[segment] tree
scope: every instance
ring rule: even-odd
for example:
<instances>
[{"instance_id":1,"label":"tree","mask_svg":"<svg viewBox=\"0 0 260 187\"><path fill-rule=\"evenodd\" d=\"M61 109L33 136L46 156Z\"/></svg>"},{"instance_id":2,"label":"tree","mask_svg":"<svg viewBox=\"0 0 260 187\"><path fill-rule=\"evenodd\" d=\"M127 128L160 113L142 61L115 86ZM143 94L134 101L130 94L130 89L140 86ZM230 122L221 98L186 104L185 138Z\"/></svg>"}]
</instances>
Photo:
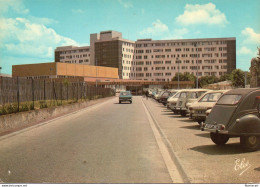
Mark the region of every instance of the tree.
<instances>
[{"instance_id":1,"label":"tree","mask_svg":"<svg viewBox=\"0 0 260 187\"><path fill-rule=\"evenodd\" d=\"M188 73L181 74L183 73L179 73L179 81L193 81L194 83L195 86L196 77L192 74ZM172 81L178 81L178 73L176 73L174 77L173 76Z\"/></svg>"},{"instance_id":2,"label":"tree","mask_svg":"<svg viewBox=\"0 0 260 187\"><path fill-rule=\"evenodd\" d=\"M231 80L231 74L225 74L221 76L220 75L219 82L230 80Z\"/></svg>"},{"instance_id":3,"label":"tree","mask_svg":"<svg viewBox=\"0 0 260 187\"><path fill-rule=\"evenodd\" d=\"M214 76L203 76L199 78L199 87L202 87L206 85L215 83L219 82L219 80L216 76L212 75Z\"/></svg>"},{"instance_id":4,"label":"tree","mask_svg":"<svg viewBox=\"0 0 260 187\"><path fill-rule=\"evenodd\" d=\"M232 86L237 87L244 87L245 83L245 73L240 69L237 69L233 70L231 74L231 78Z\"/></svg>"}]
</instances>

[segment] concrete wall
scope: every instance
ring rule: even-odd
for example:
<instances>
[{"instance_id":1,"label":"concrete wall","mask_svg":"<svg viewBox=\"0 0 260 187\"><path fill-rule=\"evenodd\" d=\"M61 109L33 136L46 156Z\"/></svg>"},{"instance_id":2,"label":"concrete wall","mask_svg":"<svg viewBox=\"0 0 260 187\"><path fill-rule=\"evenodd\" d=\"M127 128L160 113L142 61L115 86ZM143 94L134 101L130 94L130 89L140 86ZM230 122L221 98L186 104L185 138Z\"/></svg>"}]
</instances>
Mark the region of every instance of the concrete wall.
<instances>
[{"instance_id":1,"label":"concrete wall","mask_svg":"<svg viewBox=\"0 0 260 187\"><path fill-rule=\"evenodd\" d=\"M21 129L25 127L31 126L41 122L43 122L49 119L56 117L73 112L92 105L102 102L111 98L113 97L108 97L110 98L103 98L95 100L87 101L82 103L78 103L67 105L56 107L42 109L30 111L11 114L0 116L0 135L3 134L17 130Z\"/></svg>"}]
</instances>

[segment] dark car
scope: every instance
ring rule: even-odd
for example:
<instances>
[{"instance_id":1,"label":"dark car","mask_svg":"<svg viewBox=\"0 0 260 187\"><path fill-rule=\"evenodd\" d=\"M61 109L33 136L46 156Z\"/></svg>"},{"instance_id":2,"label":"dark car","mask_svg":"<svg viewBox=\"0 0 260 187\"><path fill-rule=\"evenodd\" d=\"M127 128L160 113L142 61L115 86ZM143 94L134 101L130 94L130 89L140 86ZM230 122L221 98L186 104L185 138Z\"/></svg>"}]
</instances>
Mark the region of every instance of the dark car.
<instances>
[{"instance_id":1,"label":"dark car","mask_svg":"<svg viewBox=\"0 0 260 187\"><path fill-rule=\"evenodd\" d=\"M246 151L255 151L260 149L260 115L259 111L260 99L260 88L242 89L237 89L231 90L222 95L219 99L216 104L212 109L201 129L210 132L210 136L213 142L218 145L224 145L228 141L230 137L240 137L240 143L242 148Z\"/></svg>"},{"instance_id":2,"label":"dark car","mask_svg":"<svg viewBox=\"0 0 260 187\"><path fill-rule=\"evenodd\" d=\"M121 105L121 102L128 102L132 103L132 95L130 91L122 91L124 92L120 92L119 98L119 102Z\"/></svg>"},{"instance_id":3,"label":"dark car","mask_svg":"<svg viewBox=\"0 0 260 187\"><path fill-rule=\"evenodd\" d=\"M159 100L159 102L165 105L167 104L167 100L169 97L171 93L170 91L165 91L161 96Z\"/></svg>"}]
</instances>

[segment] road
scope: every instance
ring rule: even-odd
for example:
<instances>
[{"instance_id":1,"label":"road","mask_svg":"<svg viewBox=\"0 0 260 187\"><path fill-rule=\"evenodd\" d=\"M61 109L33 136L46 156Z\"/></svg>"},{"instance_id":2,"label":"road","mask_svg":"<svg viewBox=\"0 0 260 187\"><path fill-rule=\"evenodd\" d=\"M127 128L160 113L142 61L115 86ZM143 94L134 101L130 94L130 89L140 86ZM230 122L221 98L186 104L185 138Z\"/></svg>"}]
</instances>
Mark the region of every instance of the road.
<instances>
[{"instance_id":1,"label":"road","mask_svg":"<svg viewBox=\"0 0 260 187\"><path fill-rule=\"evenodd\" d=\"M118 98L113 98L103 103L92 106L73 114L65 116L45 124L36 126L7 136L0 137L0 181L7 183L176 183L180 182L203 183L260 183L260 151L249 153L243 153L239 147L239 142L238 138L232 138L226 146L220 147L213 144L209 138L208 133L199 131L198 125L189 119L175 115L163 106L151 99L147 100L138 96L133 98L133 104L118 104Z\"/></svg>"}]
</instances>

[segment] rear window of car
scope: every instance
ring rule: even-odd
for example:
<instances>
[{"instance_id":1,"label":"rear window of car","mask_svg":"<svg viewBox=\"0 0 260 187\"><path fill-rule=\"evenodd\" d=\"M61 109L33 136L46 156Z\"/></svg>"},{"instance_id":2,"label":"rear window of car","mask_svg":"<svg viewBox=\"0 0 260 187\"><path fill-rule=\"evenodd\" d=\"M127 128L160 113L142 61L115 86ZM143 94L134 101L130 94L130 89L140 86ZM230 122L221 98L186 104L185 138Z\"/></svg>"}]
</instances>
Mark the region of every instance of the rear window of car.
<instances>
[{"instance_id":1,"label":"rear window of car","mask_svg":"<svg viewBox=\"0 0 260 187\"><path fill-rule=\"evenodd\" d=\"M172 96L176 94L178 92L171 92L169 96L171 97Z\"/></svg>"},{"instance_id":2,"label":"rear window of car","mask_svg":"<svg viewBox=\"0 0 260 187\"><path fill-rule=\"evenodd\" d=\"M222 105L236 105L241 99L242 95L225 95L223 96L218 100L217 104Z\"/></svg>"},{"instance_id":3,"label":"rear window of car","mask_svg":"<svg viewBox=\"0 0 260 187\"><path fill-rule=\"evenodd\" d=\"M215 102L219 99L222 94L223 93L218 92L220 93L209 93L205 95L205 96L201 98L199 102Z\"/></svg>"},{"instance_id":4,"label":"rear window of car","mask_svg":"<svg viewBox=\"0 0 260 187\"><path fill-rule=\"evenodd\" d=\"M130 95L130 92L121 92L120 94L121 96L125 96Z\"/></svg>"},{"instance_id":5,"label":"rear window of car","mask_svg":"<svg viewBox=\"0 0 260 187\"><path fill-rule=\"evenodd\" d=\"M169 96L169 92L164 92L162 96Z\"/></svg>"},{"instance_id":6,"label":"rear window of car","mask_svg":"<svg viewBox=\"0 0 260 187\"><path fill-rule=\"evenodd\" d=\"M197 98L197 93L196 92L192 92L190 98L194 99Z\"/></svg>"}]
</instances>

